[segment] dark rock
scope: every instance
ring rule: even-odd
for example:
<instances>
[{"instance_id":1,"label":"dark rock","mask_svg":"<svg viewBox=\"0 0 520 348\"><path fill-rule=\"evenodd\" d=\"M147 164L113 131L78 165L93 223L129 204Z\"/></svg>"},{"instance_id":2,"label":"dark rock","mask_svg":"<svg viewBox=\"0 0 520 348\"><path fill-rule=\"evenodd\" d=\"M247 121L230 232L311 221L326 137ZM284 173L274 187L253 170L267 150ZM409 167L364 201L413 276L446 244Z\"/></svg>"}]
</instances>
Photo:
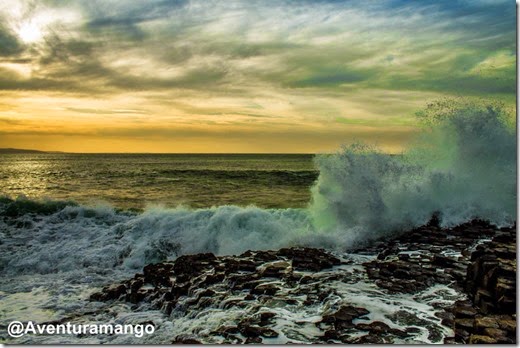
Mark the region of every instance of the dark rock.
<instances>
[{"instance_id":1,"label":"dark rock","mask_svg":"<svg viewBox=\"0 0 520 348\"><path fill-rule=\"evenodd\" d=\"M210 289L207 289L203 291L199 294L199 297L213 297L211 296L215 295L215 291L214 291Z\"/></svg>"},{"instance_id":2,"label":"dark rock","mask_svg":"<svg viewBox=\"0 0 520 348\"><path fill-rule=\"evenodd\" d=\"M483 335L471 335L469 342L471 344L497 344L498 342L497 340L491 337Z\"/></svg>"},{"instance_id":3,"label":"dark rock","mask_svg":"<svg viewBox=\"0 0 520 348\"><path fill-rule=\"evenodd\" d=\"M237 334L241 331L235 326L223 326L225 327L220 327L217 331L217 333L222 334L220 335L226 336L230 334Z\"/></svg>"},{"instance_id":4,"label":"dark rock","mask_svg":"<svg viewBox=\"0 0 520 348\"><path fill-rule=\"evenodd\" d=\"M267 328L266 328L262 330L261 335L262 336L266 338L275 338L279 336L279 334L275 331L271 329Z\"/></svg>"},{"instance_id":5,"label":"dark rock","mask_svg":"<svg viewBox=\"0 0 520 348\"><path fill-rule=\"evenodd\" d=\"M370 331L371 333L375 333L379 334L389 332L390 328L387 324L379 321L375 321L368 324L361 323L356 325L356 329L364 331Z\"/></svg>"},{"instance_id":6,"label":"dark rock","mask_svg":"<svg viewBox=\"0 0 520 348\"><path fill-rule=\"evenodd\" d=\"M515 333L517 325L516 324L516 320L515 320L510 317L501 317L503 318L498 318L497 321L500 329L506 330L507 331L511 333Z\"/></svg>"},{"instance_id":7,"label":"dark rock","mask_svg":"<svg viewBox=\"0 0 520 348\"><path fill-rule=\"evenodd\" d=\"M498 329L499 325L496 319L492 317L478 317L480 318L475 318L474 322L474 326L477 333L483 333L486 328L491 328Z\"/></svg>"},{"instance_id":8,"label":"dark rock","mask_svg":"<svg viewBox=\"0 0 520 348\"><path fill-rule=\"evenodd\" d=\"M370 334L359 337L352 342L352 343L359 344L381 344L385 343L382 337L377 335Z\"/></svg>"},{"instance_id":9,"label":"dark rock","mask_svg":"<svg viewBox=\"0 0 520 348\"><path fill-rule=\"evenodd\" d=\"M306 248L284 248L279 250L278 255L287 257L292 260L292 267L297 270L318 271L341 264L340 260L331 254L322 249Z\"/></svg>"},{"instance_id":10,"label":"dark rock","mask_svg":"<svg viewBox=\"0 0 520 348\"><path fill-rule=\"evenodd\" d=\"M508 339L507 335L508 335L507 331L496 328L487 328L483 331L483 335L491 337L495 339L500 343L503 342L508 341Z\"/></svg>"},{"instance_id":11,"label":"dark rock","mask_svg":"<svg viewBox=\"0 0 520 348\"><path fill-rule=\"evenodd\" d=\"M271 338L278 337L278 333L275 331L269 328L265 328L257 326L253 326L246 323L240 323L238 328L241 334L245 336L246 337L255 337L262 336L267 338Z\"/></svg>"},{"instance_id":12,"label":"dark rock","mask_svg":"<svg viewBox=\"0 0 520 348\"><path fill-rule=\"evenodd\" d=\"M191 284L190 283L186 283L184 284L176 284L171 288L170 293L173 297L175 299L179 298L179 297L188 295L189 290L191 286Z\"/></svg>"},{"instance_id":13,"label":"dark rock","mask_svg":"<svg viewBox=\"0 0 520 348\"><path fill-rule=\"evenodd\" d=\"M467 331L458 327L455 327L455 339L457 342L466 343L470 336L470 333Z\"/></svg>"},{"instance_id":14,"label":"dark rock","mask_svg":"<svg viewBox=\"0 0 520 348\"><path fill-rule=\"evenodd\" d=\"M459 305L461 306L456 306L453 311L454 311L456 317L461 318L472 318L477 314L477 310L472 307L469 305Z\"/></svg>"},{"instance_id":15,"label":"dark rock","mask_svg":"<svg viewBox=\"0 0 520 348\"><path fill-rule=\"evenodd\" d=\"M464 330L470 332L473 330L473 319L455 319L455 328L459 328Z\"/></svg>"},{"instance_id":16,"label":"dark rock","mask_svg":"<svg viewBox=\"0 0 520 348\"><path fill-rule=\"evenodd\" d=\"M448 257L440 255L435 255L432 263L435 265L443 267L453 267L455 262L454 260Z\"/></svg>"},{"instance_id":17,"label":"dark rock","mask_svg":"<svg viewBox=\"0 0 520 348\"><path fill-rule=\"evenodd\" d=\"M201 282L200 286L205 287L212 285L216 283L222 282L225 278L226 277L224 273L217 273L215 274L210 274L206 275L205 279Z\"/></svg>"},{"instance_id":18,"label":"dark rock","mask_svg":"<svg viewBox=\"0 0 520 348\"><path fill-rule=\"evenodd\" d=\"M204 253L206 254L183 255L177 258L174 263L173 267L173 271L175 275L190 275L194 276L204 269L209 268L208 265L216 259L215 255L211 253Z\"/></svg>"},{"instance_id":19,"label":"dark rock","mask_svg":"<svg viewBox=\"0 0 520 348\"><path fill-rule=\"evenodd\" d=\"M90 300L97 301L102 301L115 300L120 298L121 296L126 294L126 286L123 284L115 284L103 288L102 291L95 293L90 296Z\"/></svg>"},{"instance_id":20,"label":"dark rock","mask_svg":"<svg viewBox=\"0 0 520 348\"><path fill-rule=\"evenodd\" d=\"M410 279L410 272L406 271L408 270L400 269L396 269L393 274L395 277L403 279Z\"/></svg>"},{"instance_id":21,"label":"dark rock","mask_svg":"<svg viewBox=\"0 0 520 348\"><path fill-rule=\"evenodd\" d=\"M153 293L153 289L148 290L142 289L140 289L136 291L126 295L125 299L127 301L135 304L140 302Z\"/></svg>"},{"instance_id":22,"label":"dark rock","mask_svg":"<svg viewBox=\"0 0 520 348\"><path fill-rule=\"evenodd\" d=\"M481 344L490 343L516 343L516 320L509 314L516 314L516 239L510 237L501 232L495 235L491 241L477 246L470 258L471 262L468 267L466 279L461 281L465 286L473 305L456 303L453 310L455 317L456 342ZM493 235L493 230L484 231L488 236ZM467 332L461 334L462 330Z\"/></svg>"},{"instance_id":23,"label":"dark rock","mask_svg":"<svg viewBox=\"0 0 520 348\"><path fill-rule=\"evenodd\" d=\"M284 274L289 270L291 266L290 262L281 260L280 261L276 261L266 266L260 273L261 276L266 277L274 277L278 278Z\"/></svg>"},{"instance_id":24,"label":"dark rock","mask_svg":"<svg viewBox=\"0 0 520 348\"><path fill-rule=\"evenodd\" d=\"M275 313L269 312L261 312L259 316L260 321L260 325L263 326L271 322L272 318L273 318L277 315Z\"/></svg>"},{"instance_id":25,"label":"dark rock","mask_svg":"<svg viewBox=\"0 0 520 348\"><path fill-rule=\"evenodd\" d=\"M360 307L346 306L342 306L338 311L331 315L335 319L335 321L350 321L356 318L369 314L370 312L364 308Z\"/></svg>"},{"instance_id":26,"label":"dark rock","mask_svg":"<svg viewBox=\"0 0 520 348\"><path fill-rule=\"evenodd\" d=\"M195 345L201 344L203 343L193 338L180 336L178 336L170 343L173 344L184 344Z\"/></svg>"},{"instance_id":27,"label":"dark rock","mask_svg":"<svg viewBox=\"0 0 520 348\"><path fill-rule=\"evenodd\" d=\"M334 340L338 339L338 335L337 331L333 330L326 330L323 336L323 339L327 341L330 340Z\"/></svg>"},{"instance_id":28,"label":"dark rock","mask_svg":"<svg viewBox=\"0 0 520 348\"><path fill-rule=\"evenodd\" d=\"M251 294L261 295L263 294L271 296L276 294L280 289L275 285L270 283L266 284L261 284L257 285L254 289L251 290Z\"/></svg>"},{"instance_id":29,"label":"dark rock","mask_svg":"<svg viewBox=\"0 0 520 348\"><path fill-rule=\"evenodd\" d=\"M248 344L260 344L262 343L262 339L260 337L256 336L257 337L247 337L246 341L243 343Z\"/></svg>"},{"instance_id":30,"label":"dark rock","mask_svg":"<svg viewBox=\"0 0 520 348\"><path fill-rule=\"evenodd\" d=\"M168 287L172 285L170 278L171 272L173 265L169 263L159 263L157 264L151 264L144 267L143 271L144 277L144 281L148 282L155 286L162 285Z\"/></svg>"}]
</instances>

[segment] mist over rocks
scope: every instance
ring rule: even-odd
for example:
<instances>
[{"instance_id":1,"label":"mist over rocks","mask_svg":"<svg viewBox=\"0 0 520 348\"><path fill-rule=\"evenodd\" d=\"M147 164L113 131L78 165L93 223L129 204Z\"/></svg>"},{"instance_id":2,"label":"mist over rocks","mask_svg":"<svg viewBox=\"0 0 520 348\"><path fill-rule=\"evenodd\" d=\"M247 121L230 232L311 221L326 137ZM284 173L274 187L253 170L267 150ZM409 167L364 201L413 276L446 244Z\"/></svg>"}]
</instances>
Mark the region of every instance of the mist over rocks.
<instances>
[{"instance_id":1,"label":"mist over rocks","mask_svg":"<svg viewBox=\"0 0 520 348\"><path fill-rule=\"evenodd\" d=\"M441 227L453 227L474 219L483 219L500 226L508 226L514 223L516 216L516 136L514 128L514 115L499 103L473 102L448 98L431 104L425 109L417 113L422 127L417 139L411 143L408 149L399 155L384 153L376 147L361 143L345 146L334 154L320 155L314 159L321 174L312 189L312 200L309 210L317 231L325 230L338 237L338 243L350 246L384 237L389 237L425 225L435 213Z\"/></svg>"}]
</instances>

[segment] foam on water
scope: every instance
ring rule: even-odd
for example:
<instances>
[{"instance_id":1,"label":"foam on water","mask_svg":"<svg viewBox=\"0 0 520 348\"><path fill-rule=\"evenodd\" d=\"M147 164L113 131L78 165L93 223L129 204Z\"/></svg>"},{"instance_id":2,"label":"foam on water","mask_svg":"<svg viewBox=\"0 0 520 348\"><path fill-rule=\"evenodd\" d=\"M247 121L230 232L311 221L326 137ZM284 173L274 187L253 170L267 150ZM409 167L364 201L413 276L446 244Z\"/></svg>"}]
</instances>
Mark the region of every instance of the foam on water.
<instances>
[{"instance_id":1,"label":"foam on water","mask_svg":"<svg viewBox=\"0 0 520 348\"><path fill-rule=\"evenodd\" d=\"M175 311L169 316L144 304L136 310L131 304L118 302L111 303L101 311L91 314L101 303L86 301L86 296L77 293L71 294L70 298L81 304L81 308L76 308L75 314L83 313L70 319L76 324L97 323L132 324L151 322L156 326L155 334L138 338L129 335L123 336L78 337L74 336L38 336L16 339L11 343L38 343L42 344L63 343L78 344L99 343L122 344L148 344L169 343L175 336L191 337L195 336L205 343L223 343L224 337L210 334L223 326L236 326L243 318L264 312L275 313L273 329L280 334L275 338L264 338L263 343L274 344L297 343L305 343L316 340L324 334L317 326L324 314L333 313L345 304L367 308L370 312L367 316L354 320L354 324L381 321L395 329L406 330L412 327L419 333L402 339L396 339L393 343L413 343L418 344L442 342L443 337L452 335L451 330L441 325L441 319L433 314L439 310L439 303L444 309L465 296L446 285L437 285L413 295L391 293L369 281L365 273L360 271L360 263L372 260L373 256L350 254L336 254L340 258L353 262L319 272L300 272L314 279L306 286L311 287L319 283L319 291L330 294L320 302L309 305L292 305L287 303L282 299L297 298L292 295L301 284L290 287L282 286L278 294L269 301L261 303L254 301L246 301L247 305L241 306L229 305L234 301L241 301L243 296L228 296L225 301L194 311ZM36 302L45 302L50 300L37 288L34 293ZM59 318L61 313L47 314L41 321ZM333 275L340 280L323 281ZM6 302L0 299L2 307ZM352 333L350 337L354 337L358 333ZM182 301L177 305L182 307Z\"/></svg>"},{"instance_id":2,"label":"foam on water","mask_svg":"<svg viewBox=\"0 0 520 348\"><path fill-rule=\"evenodd\" d=\"M297 243L296 237L307 234L312 228L311 223L305 211L300 209L288 209L266 210L254 207L223 206L216 208L193 210L180 208L172 209L154 207L141 214L120 213L109 207L86 208L79 206L67 206L52 214L35 216L28 213L7 222L0 222L2 238L0 264L2 272L11 275L17 274L46 273L87 270L94 274L102 274L116 269L139 270L147 264L174 258L179 255L203 252L212 252L218 254L233 254L240 253L248 249L272 249ZM4 208L14 202L7 202Z\"/></svg>"}]
</instances>

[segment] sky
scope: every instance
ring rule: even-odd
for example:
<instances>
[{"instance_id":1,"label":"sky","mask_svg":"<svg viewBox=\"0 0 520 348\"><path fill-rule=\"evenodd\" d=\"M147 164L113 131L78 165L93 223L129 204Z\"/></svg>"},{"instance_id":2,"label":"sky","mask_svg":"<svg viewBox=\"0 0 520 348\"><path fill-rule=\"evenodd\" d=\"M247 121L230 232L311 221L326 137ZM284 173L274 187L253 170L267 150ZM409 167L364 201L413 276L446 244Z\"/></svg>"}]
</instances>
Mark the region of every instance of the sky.
<instances>
[{"instance_id":1,"label":"sky","mask_svg":"<svg viewBox=\"0 0 520 348\"><path fill-rule=\"evenodd\" d=\"M514 0L387 1L383 0L333 1L233 0L211 1L158 0L154 1L115 0L37 1L3 0L0 4L0 147L8 147L70 152L307 153L333 152L341 145L359 141L376 145L388 152L401 152L418 132L414 114L430 102L444 97L491 98L514 105L516 90L516 9Z\"/></svg>"}]
</instances>

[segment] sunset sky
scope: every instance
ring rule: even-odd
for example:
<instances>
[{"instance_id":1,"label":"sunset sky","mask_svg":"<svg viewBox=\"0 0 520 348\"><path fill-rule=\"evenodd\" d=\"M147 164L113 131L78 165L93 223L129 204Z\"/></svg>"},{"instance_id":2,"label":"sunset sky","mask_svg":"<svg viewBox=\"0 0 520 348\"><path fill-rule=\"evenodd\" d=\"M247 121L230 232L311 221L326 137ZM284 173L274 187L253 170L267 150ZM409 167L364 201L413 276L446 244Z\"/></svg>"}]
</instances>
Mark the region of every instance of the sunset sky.
<instances>
[{"instance_id":1,"label":"sunset sky","mask_svg":"<svg viewBox=\"0 0 520 348\"><path fill-rule=\"evenodd\" d=\"M514 0L384 1L229 1L180 1L169 0L147 1L33 1L3 0L0 4L0 147L80 152L234 152L310 153L334 151L338 146L358 140L376 144L387 151L400 151L418 130L413 114L429 102L446 96L491 97L513 105L516 91L516 12Z\"/></svg>"}]
</instances>

